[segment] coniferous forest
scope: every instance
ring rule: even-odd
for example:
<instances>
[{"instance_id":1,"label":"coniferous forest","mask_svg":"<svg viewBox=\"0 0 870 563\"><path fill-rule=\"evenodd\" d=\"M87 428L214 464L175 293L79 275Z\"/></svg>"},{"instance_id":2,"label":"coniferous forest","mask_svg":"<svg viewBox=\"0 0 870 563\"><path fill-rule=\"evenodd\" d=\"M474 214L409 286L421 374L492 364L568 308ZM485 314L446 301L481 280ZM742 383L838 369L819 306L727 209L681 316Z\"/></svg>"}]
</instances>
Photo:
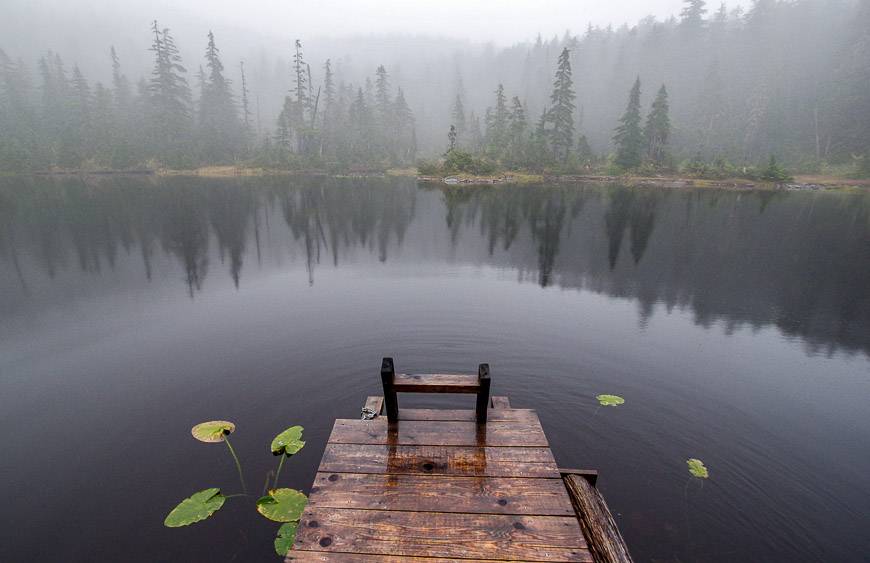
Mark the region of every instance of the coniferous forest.
<instances>
[{"instance_id":1,"label":"coniferous forest","mask_svg":"<svg viewBox=\"0 0 870 563\"><path fill-rule=\"evenodd\" d=\"M353 47L336 43L332 55L310 59L302 40L289 41L283 53L267 53L252 61L225 57L217 34L180 38L163 22L152 22L148 39L148 69L125 64L125 56L140 61L142 53L123 53L111 45L89 56L87 69L58 51L19 52L0 44L0 171L181 169L230 164L255 168L332 171L370 171L417 166L422 174L457 171L485 174L510 168L561 173L684 172L722 177L749 171L774 180L787 177L782 165L798 173L870 174L870 0L754 0L747 9L708 5L702 0L685 0L682 12L662 21L653 17L616 28L589 25L584 31L500 48L458 41L427 50L428 43L398 38L408 44L373 62L369 56L353 57ZM332 46L321 40L318 54Z\"/></svg>"}]
</instances>

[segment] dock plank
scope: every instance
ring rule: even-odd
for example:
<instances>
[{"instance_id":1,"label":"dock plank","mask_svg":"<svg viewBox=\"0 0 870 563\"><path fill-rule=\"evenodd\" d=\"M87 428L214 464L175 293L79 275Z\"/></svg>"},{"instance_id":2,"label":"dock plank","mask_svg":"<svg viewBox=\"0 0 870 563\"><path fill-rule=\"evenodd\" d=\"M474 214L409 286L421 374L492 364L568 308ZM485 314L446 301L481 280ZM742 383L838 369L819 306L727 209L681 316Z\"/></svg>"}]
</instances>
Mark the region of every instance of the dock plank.
<instances>
[{"instance_id":1,"label":"dock plank","mask_svg":"<svg viewBox=\"0 0 870 563\"><path fill-rule=\"evenodd\" d=\"M440 512L454 512L484 514L509 514L573 516L574 511L561 478L547 479L469 477L451 477L424 475L397 475L317 473L309 498L309 506L315 507Z\"/></svg>"},{"instance_id":2,"label":"dock plank","mask_svg":"<svg viewBox=\"0 0 870 563\"><path fill-rule=\"evenodd\" d=\"M399 557L383 555L369 555L333 552L295 551L290 552L286 561L293 561L303 563L454 563L457 559L404 556ZM462 563L503 563L504 560L486 559L461 559ZM533 562L514 560L514 563L531 563Z\"/></svg>"},{"instance_id":3,"label":"dock plank","mask_svg":"<svg viewBox=\"0 0 870 563\"><path fill-rule=\"evenodd\" d=\"M494 515L308 508L301 520L294 549L376 555L415 556L455 559L496 559L514 561L542 561L589 562L593 561L575 517L542 516Z\"/></svg>"},{"instance_id":4,"label":"dock plank","mask_svg":"<svg viewBox=\"0 0 870 563\"><path fill-rule=\"evenodd\" d=\"M476 421L476 412L471 409L431 409L409 408L399 408L399 421L416 420L423 420L432 421L436 420L449 421ZM536 413L530 409L511 409L489 408L487 422L506 421L538 421Z\"/></svg>"},{"instance_id":5,"label":"dock plank","mask_svg":"<svg viewBox=\"0 0 870 563\"><path fill-rule=\"evenodd\" d=\"M467 476L549 478L560 477L557 466L551 451L543 447L473 447L451 446L402 446L343 444L330 443L326 446L318 472L397 474L459 475Z\"/></svg>"},{"instance_id":6,"label":"dock plank","mask_svg":"<svg viewBox=\"0 0 870 563\"><path fill-rule=\"evenodd\" d=\"M485 446L497 446L526 447L530 446L547 447L548 443L537 417L533 420L523 421L493 421L483 425L462 421L402 421L390 427L387 420L380 418L369 421L346 419L336 420L328 442L335 443L403 445Z\"/></svg>"},{"instance_id":7,"label":"dock plank","mask_svg":"<svg viewBox=\"0 0 870 563\"><path fill-rule=\"evenodd\" d=\"M476 393L480 387L478 375L456 374L395 374L393 381L393 387L395 391L400 392L450 393Z\"/></svg>"}]
</instances>

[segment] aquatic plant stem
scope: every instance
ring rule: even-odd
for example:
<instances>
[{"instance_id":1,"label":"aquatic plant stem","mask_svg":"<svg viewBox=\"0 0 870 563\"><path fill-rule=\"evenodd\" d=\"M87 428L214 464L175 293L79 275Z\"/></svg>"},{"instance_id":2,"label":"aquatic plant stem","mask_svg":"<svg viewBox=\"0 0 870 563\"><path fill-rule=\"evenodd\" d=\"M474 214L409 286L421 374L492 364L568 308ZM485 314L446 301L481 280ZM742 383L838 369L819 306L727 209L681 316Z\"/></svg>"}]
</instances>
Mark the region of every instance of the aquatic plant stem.
<instances>
[{"instance_id":1,"label":"aquatic plant stem","mask_svg":"<svg viewBox=\"0 0 870 563\"><path fill-rule=\"evenodd\" d=\"M268 490L270 480L274 475L274 470L269 470L266 474L263 487L262 489L261 496L264 496Z\"/></svg>"},{"instance_id":2,"label":"aquatic plant stem","mask_svg":"<svg viewBox=\"0 0 870 563\"><path fill-rule=\"evenodd\" d=\"M282 454L275 475L273 482L274 483L274 487L277 488L278 484L278 480L284 461L286 456Z\"/></svg>"},{"instance_id":3,"label":"aquatic plant stem","mask_svg":"<svg viewBox=\"0 0 870 563\"><path fill-rule=\"evenodd\" d=\"M228 436L224 436L224 440L235 462L236 467L238 472L243 492L247 495L247 490L240 462L236 453L229 440L228 441Z\"/></svg>"}]
</instances>

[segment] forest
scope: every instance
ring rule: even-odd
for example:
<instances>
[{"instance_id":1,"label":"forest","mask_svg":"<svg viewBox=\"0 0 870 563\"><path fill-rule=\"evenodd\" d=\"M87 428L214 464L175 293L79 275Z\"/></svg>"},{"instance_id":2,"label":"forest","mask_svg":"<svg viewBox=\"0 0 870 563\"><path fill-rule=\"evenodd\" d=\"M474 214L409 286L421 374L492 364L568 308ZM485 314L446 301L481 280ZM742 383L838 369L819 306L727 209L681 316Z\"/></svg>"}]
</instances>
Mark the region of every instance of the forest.
<instances>
[{"instance_id":1,"label":"forest","mask_svg":"<svg viewBox=\"0 0 870 563\"><path fill-rule=\"evenodd\" d=\"M349 55L354 45L312 39L320 53L334 46L333 56L310 61L300 39L294 39L285 53L230 60L219 48L221 38L210 31L197 40L199 57L185 55L172 30L156 20L151 25L147 49L149 68L125 64L121 53L110 44L84 61L99 80L88 80L85 68L58 51L11 52L11 45L0 45L0 171L188 169L215 164L302 171L359 172L418 167L420 173L469 172L481 175L509 169L556 173L681 173L715 177L746 175L778 180L788 177L782 164L794 173L870 175L870 0L754 0L747 9L709 6L702 0L686 0L680 13L662 21L652 17L616 28L590 25L582 32L503 47L448 41L427 55L425 42L397 39L402 48L380 53L382 60ZM360 38L358 51L368 53L364 44L378 38Z\"/></svg>"}]
</instances>

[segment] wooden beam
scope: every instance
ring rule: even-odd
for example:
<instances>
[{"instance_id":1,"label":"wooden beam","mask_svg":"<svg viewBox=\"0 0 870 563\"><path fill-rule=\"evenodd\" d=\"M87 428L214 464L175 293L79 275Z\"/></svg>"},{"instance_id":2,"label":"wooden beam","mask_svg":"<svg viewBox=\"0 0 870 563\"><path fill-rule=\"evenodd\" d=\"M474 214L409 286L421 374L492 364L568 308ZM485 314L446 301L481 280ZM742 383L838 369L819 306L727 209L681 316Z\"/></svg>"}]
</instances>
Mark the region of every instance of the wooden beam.
<instances>
[{"instance_id":1,"label":"wooden beam","mask_svg":"<svg viewBox=\"0 0 870 563\"><path fill-rule=\"evenodd\" d=\"M478 373L478 380L479 390L477 394L476 406L477 422L484 425L487 421L487 417L490 400L490 368L488 363L480 363Z\"/></svg>"},{"instance_id":2,"label":"wooden beam","mask_svg":"<svg viewBox=\"0 0 870 563\"><path fill-rule=\"evenodd\" d=\"M384 403L386 410L388 420L392 422L398 420L398 405L396 391L394 387L395 372L393 359L389 357L385 357L382 361L381 372L381 377L384 395Z\"/></svg>"},{"instance_id":3,"label":"wooden beam","mask_svg":"<svg viewBox=\"0 0 870 563\"><path fill-rule=\"evenodd\" d=\"M575 469L559 468L558 470L562 477L564 478L569 475L578 475L583 477L594 487L597 485L598 471L594 469Z\"/></svg>"},{"instance_id":4,"label":"wooden beam","mask_svg":"<svg viewBox=\"0 0 870 563\"><path fill-rule=\"evenodd\" d=\"M596 563L633 563L624 540L601 493L583 476L571 474L565 477L564 481L591 553Z\"/></svg>"},{"instance_id":5,"label":"wooden beam","mask_svg":"<svg viewBox=\"0 0 870 563\"><path fill-rule=\"evenodd\" d=\"M347 419L337 419L328 441L332 443L360 444L408 445L459 446L548 447L548 442L539 421L494 421L485 425L461 421L400 421L396 424L390 424L381 417L370 421Z\"/></svg>"},{"instance_id":6,"label":"wooden beam","mask_svg":"<svg viewBox=\"0 0 870 563\"><path fill-rule=\"evenodd\" d=\"M493 396L491 399L491 404L492 408L497 409L510 409L511 407L509 398L505 396Z\"/></svg>"}]
</instances>

